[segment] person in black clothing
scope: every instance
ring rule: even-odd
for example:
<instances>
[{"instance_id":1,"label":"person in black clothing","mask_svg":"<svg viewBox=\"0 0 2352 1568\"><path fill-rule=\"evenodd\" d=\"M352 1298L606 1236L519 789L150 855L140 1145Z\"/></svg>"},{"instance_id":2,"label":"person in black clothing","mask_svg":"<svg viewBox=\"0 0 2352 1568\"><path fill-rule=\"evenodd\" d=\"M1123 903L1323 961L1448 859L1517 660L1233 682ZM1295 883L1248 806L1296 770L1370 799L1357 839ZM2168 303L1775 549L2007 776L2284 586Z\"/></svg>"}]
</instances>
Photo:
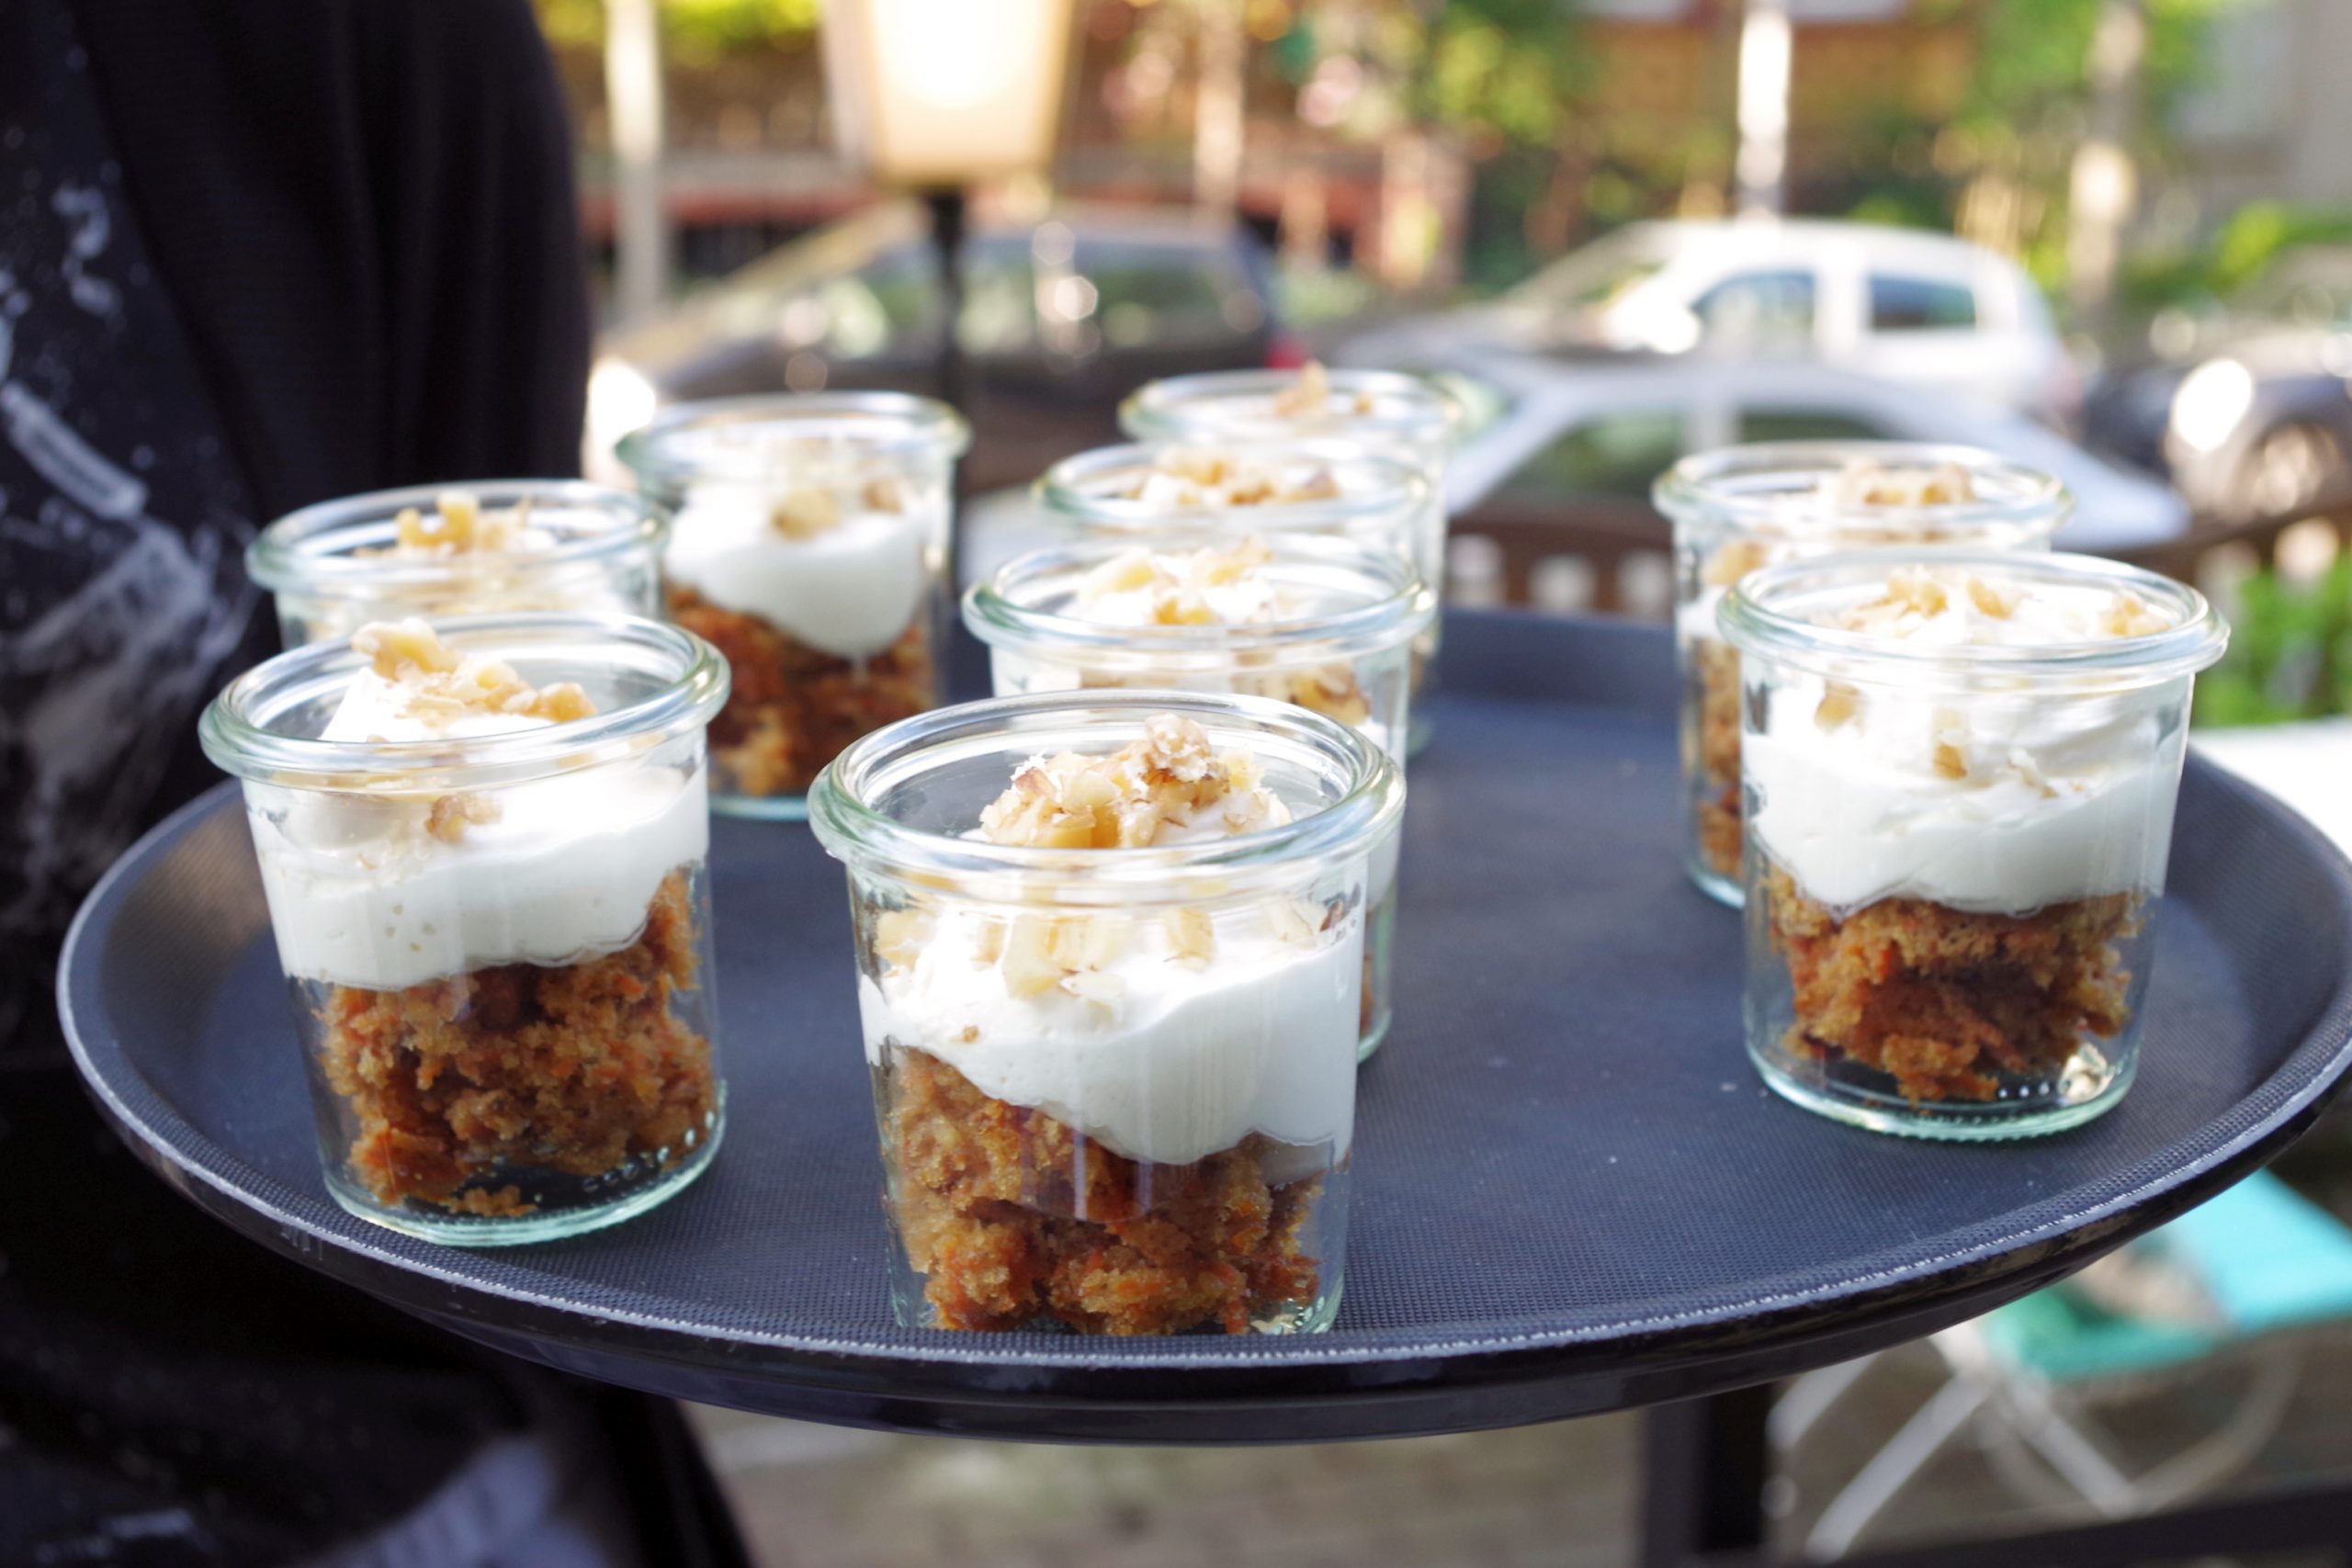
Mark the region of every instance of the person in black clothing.
<instances>
[{"instance_id":1,"label":"person in black clothing","mask_svg":"<svg viewBox=\"0 0 2352 1568\"><path fill-rule=\"evenodd\" d=\"M259 522L318 499L398 484L577 471L589 323L562 106L527 0L0 0L0 1562L259 1563L284 1562L610 1562L634 1558L566 1495L597 1488L594 1445L564 1445L564 1392L516 1365L472 1350L232 1237L150 1178L102 1127L64 1061L51 991L58 942L79 897L138 831L212 781L192 736L201 704L274 641L240 557Z\"/></svg>"}]
</instances>

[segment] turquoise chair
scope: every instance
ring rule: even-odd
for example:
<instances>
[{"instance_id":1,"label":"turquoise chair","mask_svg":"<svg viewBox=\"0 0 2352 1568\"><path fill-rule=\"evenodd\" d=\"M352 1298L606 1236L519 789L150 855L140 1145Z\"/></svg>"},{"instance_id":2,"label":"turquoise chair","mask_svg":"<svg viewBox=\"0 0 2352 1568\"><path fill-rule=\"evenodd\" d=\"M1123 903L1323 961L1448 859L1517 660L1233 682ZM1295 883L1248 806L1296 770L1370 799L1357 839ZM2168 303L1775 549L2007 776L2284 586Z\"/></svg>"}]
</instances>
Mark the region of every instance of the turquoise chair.
<instances>
[{"instance_id":1,"label":"turquoise chair","mask_svg":"<svg viewBox=\"0 0 2352 1568\"><path fill-rule=\"evenodd\" d=\"M2216 1485L2247 1464L2276 1428L2295 1393L2305 1335L2352 1322L2352 1230L2267 1173L2258 1172L2213 1200L2062 1283L1931 1337L1952 1376L1824 1509L1804 1547L1815 1560L1841 1556L1913 1478L1961 1432L1973 1427L1989 1461L2012 1487L2037 1501L2114 1518L2165 1509ZM2161 1389L2168 1382L2233 1359L2248 1364L2247 1387L2229 1418L2194 1444L2151 1468L2129 1473L2099 1429L2099 1407ZM1784 1456L1867 1371L1874 1357L1798 1378L1775 1405L1770 1434Z\"/></svg>"}]
</instances>

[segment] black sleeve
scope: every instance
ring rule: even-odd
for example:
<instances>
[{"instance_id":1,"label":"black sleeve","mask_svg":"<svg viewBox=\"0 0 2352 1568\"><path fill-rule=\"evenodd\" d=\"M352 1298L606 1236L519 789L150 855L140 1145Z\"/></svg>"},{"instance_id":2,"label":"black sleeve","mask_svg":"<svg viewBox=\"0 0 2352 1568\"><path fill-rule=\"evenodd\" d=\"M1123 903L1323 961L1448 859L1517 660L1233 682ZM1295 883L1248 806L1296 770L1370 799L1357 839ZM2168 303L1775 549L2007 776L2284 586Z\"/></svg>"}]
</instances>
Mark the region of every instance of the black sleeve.
<instances>
[{"instance_id":1,"label":"black sleeve","mask_svg":"<svg viewBox=\"0 0 2352 1568\"><path fill-rule=\"evenodd\" d=\"M576 472L590 330L568 134L559 85L526 0L220 0L160 6L149 0L76 0L76 14L129 194L264 518L316 499L403 482Z\"/></svg>"}]
</instances>

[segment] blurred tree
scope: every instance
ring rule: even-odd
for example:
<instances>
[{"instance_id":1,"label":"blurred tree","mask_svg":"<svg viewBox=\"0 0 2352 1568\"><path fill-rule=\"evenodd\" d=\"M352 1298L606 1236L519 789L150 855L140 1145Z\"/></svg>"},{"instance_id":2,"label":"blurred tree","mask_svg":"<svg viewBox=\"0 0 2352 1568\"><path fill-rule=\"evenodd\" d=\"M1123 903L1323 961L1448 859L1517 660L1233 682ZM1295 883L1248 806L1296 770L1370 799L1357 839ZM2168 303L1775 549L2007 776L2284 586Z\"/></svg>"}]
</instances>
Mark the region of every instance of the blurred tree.
<instances>
[{"instance_id":1,"label":"blurred tree","mask_svg":"<svg viewBox=\"0 0 2352 1568\"><path fill-rule=\"evenodd\" d=\"M1949 194L1947 219L1959 233L2022 258L2040 281L2055 291L2066 284L2074 204L2086 190L2109 197L2144 170L2166 166L2175 157L2167 131L2175 97L2196 78L2207 23L2228 0L2132 0L2127 28L2137 39L2117 39L2119 0L1924 0L1915 16L1973 12L1979 28L1974 69L1965 97L1948 123L1934 129L1933 164ZM2120 164L2106 157L2078 182L2078 157L2086 141L2110 140ZM2098 103L2101 76L2093 69L2103 21L2109 29L2107 100ZM2120 93L2137 99L2138 112L2124 113ZM2077 247L2077 260L2105 265Z\"/></svg>"},{"instance_id":2,"label":"blurred tree","mask_svg":"<svg viewBox=\"0 0 2352 1568\"><path fill-rule=\"evenodd\" d=\"M703 63L725 54L768 49L805 47L812 38L821 15L822 0L660 0L662 47L667 57L686 64ZM601 48L605 40L605 0L537 0L541 25L550 42L561 47Z\"/></svg>"}]
</instances>

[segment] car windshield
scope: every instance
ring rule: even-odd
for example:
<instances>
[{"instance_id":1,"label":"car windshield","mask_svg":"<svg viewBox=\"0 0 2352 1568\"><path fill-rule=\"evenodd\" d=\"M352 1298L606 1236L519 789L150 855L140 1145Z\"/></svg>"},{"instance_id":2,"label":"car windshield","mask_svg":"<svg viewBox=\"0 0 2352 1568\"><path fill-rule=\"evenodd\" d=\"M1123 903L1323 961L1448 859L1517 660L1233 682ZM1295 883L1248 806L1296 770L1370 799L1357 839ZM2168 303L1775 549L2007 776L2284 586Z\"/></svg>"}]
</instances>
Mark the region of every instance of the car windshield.
<instances>
[{"instance_id":1,"label":"car windshield","mask_svg":"<svg viewBox=\"0 0 2352 1568\"><path fill-rule=\"evenodd\" d=\"M1505 297L1509 302L1539 305L1548 310L1588 310L1602 309L1661 269L1665 260L1654 237L1644 231L1632 231L1597 242L1574 253L1524 282Z\"/></svg>"}]
</instances>

